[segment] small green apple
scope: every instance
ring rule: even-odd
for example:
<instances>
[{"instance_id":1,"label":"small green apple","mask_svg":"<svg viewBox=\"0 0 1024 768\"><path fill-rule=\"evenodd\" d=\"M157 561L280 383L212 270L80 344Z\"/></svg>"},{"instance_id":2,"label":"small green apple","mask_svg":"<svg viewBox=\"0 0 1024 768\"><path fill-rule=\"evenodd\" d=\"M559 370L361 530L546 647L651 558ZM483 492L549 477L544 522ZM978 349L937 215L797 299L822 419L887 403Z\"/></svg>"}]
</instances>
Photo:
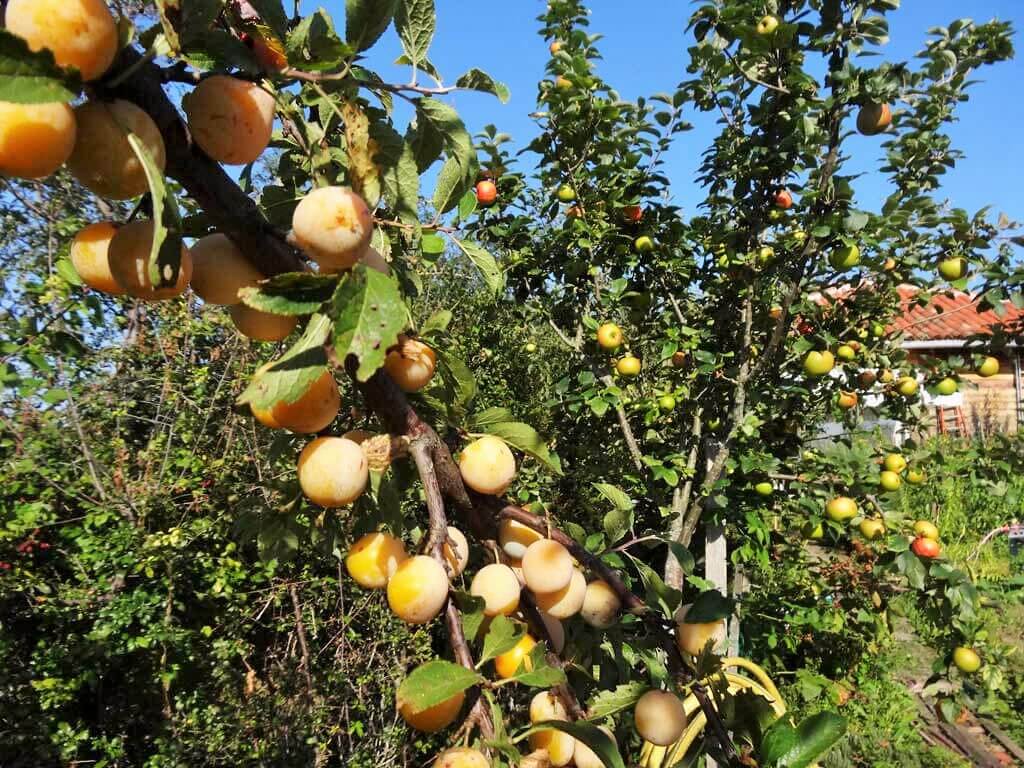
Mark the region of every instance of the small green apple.
<instances>
[{"instance_id":1,"label":"small green apple","mask_svg":"<svg viewBox=\"0 0 1024 768\"><path fill-rule=\"evenodd\" d=\"M957 381L948 377L941 380L935 387L935 389L938 394L946 396L954 394L958 391L958 385Z\"/></svg>"},{"instance_id":2,"label":"small green apple","mask_svg":"<svg viewBox=\"0 0 1024 768\"><path fill-rule=\"evenodd\" d=\"M907 482L913 485L919 485L925 483L926 475L922 470L910 469L907 473Z\"/></svg>"},{"instance_id":3,"label":"small green apple","mask_svg":"<svg viewBox=\"0 0 1024 768\"><path fill-rule=\"evenodd\" d=\"M981 666L981 659L977 652L970 648L961 646L955 649L953 655L953 661L957 668L964 674L972 674L978 670Z\"/></svg>"},{"instance_id":4,"label":"small green apple","mask_svg":"<svg viewBox=\"0 0 1024 768\"><path fill-rule=\"evenodd\" d=\"M654 248L654 243L651 237L644 235L635 238L634 245L635 250L640 253L646 253L652 251Z\"/></svg>"},{"instance_id":5,"label":"small green apple","mask_svg":"<svg viewBox=\"0 0 1024 768\"><path fill-rule=\"evenodd\" d=\"M881 537L885 532L885 526L883 520L872 518L864 518L859 525L859 529L862 536L868 540L875 540Z\"/></svg>"},{"instance_id":6,"label":"small green apple","mask_svg":"<svg viewBox=\"0 0 1024 768\"><path fill-rule=\"evenodd\" d=\"M576 199L576 192L574 188L568 184L564 184L557 189L557 196L560 201L564 203L570 203Z\"/></svg>"},{"instance_id":7,"label":"small green apple","mask_svg":"<svg viewBox=\"0 0 1024 768\"><path fill-rule=\"evenodd\" d=\"M910 376L904 376L899 379L896 384L897 390L902 396L909 398L914 396L917 394L919 387L918 381L914 378Z\"/></svg>"},{"instance_id":8,"label":"small green apple","mask_svg":"<svg viewBox=\"0 0 1024 768\"><path fill-rule=\"evenodd\" d=\"M530 342L525 345L525 351L528 353L534 353L537 348L535 343Z\"/></svg>"},{"instance_id":9,"label":"small green apple","mask_svg":"<svg viewBox=\"0 0 1024 768\"><path fill-rule=\"evenodd\" d=\"M763 481L756 484L754 487L755 492L760 495L766 497L772 495L774 489L772 483L768 481Z\"/></svg>"},{"instance_id":10,"label":"small green apple","mask_svg":"<svg viewBox=\"0 0 1024 768\"><path fill-rule=\"evenodd\" d=\"M805 371L808 375L815 376L821 376L830 372L833 368L836 360L830 351L824 351L812 351L805 357L804 366Z\"/></svg>"},{"instance_id":11,"label":"small green apple","mask_svg":"<svg viewBox=\"0 0 1024 768\"><path fill-rule=\"evenodd\" d=\"M940 261L938 265L938 271L942 277L950 281L958 280L964 277L967 273L967 262L964 258L958 257L952 257Z\"/></svg>"},{"instance_id":12,"label":"small green apple","mask_svg":"<svg viewBox=\"0 0 1024 768\"><path fill-rule=\"evenodd\" d=\"M844 271L852 268L856 266L860 263L860 249L856 244L839 247L832 252L829 258L830 263L835 270L840 271Z\"/></svg>"},{"instance_id":13,"label":"small green apple","mask_svg":"<svg viewBox=\"0 0 1024 768\"><path fill-rule=\"evenodd\" d=\"M757 34L764 36L768 36L775 33L779 26L779 19L773 15L765 15L759 22L756 27Z\"/></svg>"},{"instance_id":14,"label":"small green apple","mask_svg":"<svg viewBox=\"0 0 1024 768\"><path fill-rule=\"evenodd\" d=\"M896 472L888 470L883 470L880 475L880 485L885 491L893 492L901 488L902 482L900 475Z\"/></svg>"},{"instance_id":15,"label":"small green apple","mask_svg":"<svg viewBox=\"0 0 1024 768\"><path fill-rule=\"evenodd\" d=\"M672 411L676 406L676 401L675 397L669 394L667 394L660 397L658 401L658 405L661 411L666 412Z\"/></svg>"},{"instance_id":16,"label":"small green apple","mask_svg":"<svg viewBox=\"0 0 1024 768\"><path fill-rule=\"evenodd\" d=\"M895 453L890 453L885 456L883 463L885 470L899 474L900 474L907 468L907 461L902 455Z\"/></svg>"},{"instance_id":17,"label":"small green apple","mask_svg":"<svg viewBox=\"0 0 1024 768\"><path fill-rule=\"evenodd\" d=\"M826 506L826 512L829 518L837 522L843 522L854 518L858 513L858 506L855 500L848 497L836 497L828 502Z\"/></svg>"},{"instance_id":18,"label":"small green apple","mask_svg":"<svg viewBox=\"0 0 1024 768\"><path fill-rule=\"evenodd\" d=\"M983 378L987 378L996 375L1000 369L1000 363L997 357L987 356L983 361L977 370L977 374Z\"/></svg>"},{"instance_id":19,"label":"small green apple","mask_svg":"<svg viewBox=\"0 0 1024 768\"><path fill-rule=\"evenodd\" d=\"M805 538L819 540L824 537L824 531L822 523L812 524L808 523L803 526L802 530L802 534Z\"/></svg>"},{"instance_id":20,"label":"small green apple","mask_svg":"<svg viewBox=\"0 0 1024 768\"><path fill-rule=\"evenodd\" d=\"M850 344L844 344L837 347L836 356L840 359L846 361L853 361L856 357L856 351Z\"/></svg>"}]
</instances>

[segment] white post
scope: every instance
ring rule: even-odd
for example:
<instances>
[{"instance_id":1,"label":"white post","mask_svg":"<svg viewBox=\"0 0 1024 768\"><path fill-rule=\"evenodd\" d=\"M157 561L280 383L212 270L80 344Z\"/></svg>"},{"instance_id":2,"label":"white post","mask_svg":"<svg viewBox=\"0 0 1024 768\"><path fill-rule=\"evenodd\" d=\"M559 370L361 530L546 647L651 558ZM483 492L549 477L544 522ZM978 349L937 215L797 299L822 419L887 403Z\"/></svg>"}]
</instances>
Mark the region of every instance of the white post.
<instances>
[{"instance_id":1,"label":"white post","mask_svg":"<svg viewBox=\"0 0 1024 768\"><path fill-rule=\"evenodd\" d=\"M726 597L729 593L728 584L728 569L727 546L724 529L722 525L707 523L705 527L705 578ZM717 768L717 762L710 757L706 757L705 764L707 768ZM714 445L713 441L708 441L706 455L711 456L715 453L712 449ZM715 507L709 498L705 510L714 511ZM710 457L707 462L710 468L711 462Z\"/></svg>"}]
</instances>

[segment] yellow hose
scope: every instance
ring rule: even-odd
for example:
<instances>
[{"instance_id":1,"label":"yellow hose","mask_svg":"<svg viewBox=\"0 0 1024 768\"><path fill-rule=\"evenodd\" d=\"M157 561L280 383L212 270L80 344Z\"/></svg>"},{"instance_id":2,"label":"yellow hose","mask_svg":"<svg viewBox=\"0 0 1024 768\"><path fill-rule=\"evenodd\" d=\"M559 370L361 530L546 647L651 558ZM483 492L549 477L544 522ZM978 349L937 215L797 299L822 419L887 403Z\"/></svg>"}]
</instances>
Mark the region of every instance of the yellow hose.
<instances>
[{"instance_id":1,"label":"yellow hose","mask_svg":"<svg viewBox=\"0 0 1024 768\"><path fill-rule=\"evenodd\" d=\"M707 721L706 715L701 711L689 724L681 739L673 745L664 764L664 768L670 768L680 762L685 756L694 741L703 730Z\"/></svg>"},{"instance_id":2,"label":"yellow hose","mask_svg":"<svg viewBox=\"0 0 1024 768\"><path fill-rule=\"evenodd\" d=\"M737 667L750 671L760 683L771 695L771 697L779 701L785 706L784 700L780 693L767 673L757 664L747 659L740 657L728 657L722 659L722 667Z\"/></svg>"}]
</instances>

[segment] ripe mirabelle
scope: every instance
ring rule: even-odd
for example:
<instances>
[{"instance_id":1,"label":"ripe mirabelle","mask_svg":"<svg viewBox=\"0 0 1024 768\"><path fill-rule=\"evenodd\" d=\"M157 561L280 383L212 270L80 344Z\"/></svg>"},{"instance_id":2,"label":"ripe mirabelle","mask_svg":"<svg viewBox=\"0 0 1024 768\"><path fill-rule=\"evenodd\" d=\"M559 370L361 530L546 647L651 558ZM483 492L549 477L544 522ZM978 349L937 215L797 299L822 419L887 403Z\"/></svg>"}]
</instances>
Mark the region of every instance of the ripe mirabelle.
<instances>
[{"instance_id":1,"label":"ripe mirabelle","mask_svg":"<svg viewBox=\"0 0 1024 768\"><path fill-rule=\"evenodd\" d=\"M556 768L567 765L572 759L576 740L569 734L553 729L532 733L529 738L529 743L532 749L537 750L542 749L547 750L550 764ZM553 720L564 721L568 720L568 715L564 706L556 694L550 691L542 691L534 696L530 703L529 712L531 725Z\"/></svg>"},{"instance_id":2,"label":"ripe mirabelle","mask_svg":"<svg viewBox=\"0 0 1024 768\"><path fill-rule=\"evenodd\" d=\"M275 314L256 310L241 303L229 307L229 315L237 330L246 337L256 341L269 342L275 342L280 341L288 337L297 325L298 320L297 316Z\"/></svg>"},{"instance_id":3,"label":"ripe mirabelle","mask_svg":"<svg viewBox=\"0 0 1024 768\"><path fill-rule=\"evenodd\" d=\"M524 556L527 548L533 543L543 538L541 533L515 520L505 519L500 522L498 540L503 550L509 557L519 560Z\"/></svg>"},{"instance_id":4,"label":"ripe mirabelle","mask_svg":"<svg viewBox=\"0 0 1024 768\"><path fill-rule=\"evenodd\" d=\"M29 179L40 179L53 174L68 160L74 148L76 137L76 124L73 109L65 103L21 104L0 101L0 175Z\"/></svg>"},{"instance_id":5,"label":"ripe mirabelle","mask_svg":"<svg viewBox=\"0 0 1024 768\"><path fill-rule=\"evenodd\" d=\"M383 589L400 564L406 560L408 556L401 541L385 533L376 532L364 535L351 547L345 560L346 569L351 577L361 586L368 589Z\"/></svg>"},{"instance_id":6,"label":"ripe mirabelle","mask_svg":"<svg viewBox=\"0 0 1024 768\"><path fill-rule=\"evenodd\" d=\"M843 522L854 518L858 512L858 506L855 500L848 497L836 497L828 502L826 506L826 512L830 519L837 522Z\"/></svg>"},{"instance_id":7,"label":"ripe mirabelle","mask_svg":"<svg viewBox=\"0 0 1024 768\"><path fill-rule=\"evenodd\" d=\"M480 569L473 578L470 589L470 595L484 599L484 612L486 616L509 615L518 608L520 597L521 586L515 572L507 565L492 563Z\"/></svg>"},{"instance_id":8,"label":"ripe mirabelle","mask_svg":"<svg viewBox=\"0 0 1024 768\"><path fill-rule=\"evenodd\" d=\"M635 706L634 713L635 726L641 738L658 746L667 746L676 742L681 736L687 724L687 717L682 703L677 696L665 691L651 690L640 697Z\"/></svg>"},{"instance_id":9,"label":"ripe mirabelle","mask_svg":"<svg viewBox=\"0 0 1024 768\"><path fill-rule=\"evenodd\" d=\"M243 288L255 285L263 276L260 272L243 254L230 238L220 232L198 239L190 249L193 261L193 274L190 284L192 289L204 302L222 305L234 305L240 302L239 291Z\"/></svg>"},{"instance_id":10,"label":"ripe mirabelle","mask_svg":"<svg viewBox=\"0 0 1024 768\"><path fill-rule=\"evenodd\" d=\"M613 625L617 619L618 612L621 606L621 601L609 585L604 580L595 580L587 585L580 615L587 624L600 629L604 629Z\"/></svg>"},{"instance_id":11,"label":"ripe mirabelle","mask_svg":"<svg viewBox=\"0 0 1024 768\"><path fill-rule=\"evenodd\" d=\"M449 749L439 755L433 764L432 768L490 768L488 761L482 753L474 749L461 747Z\"/></svg>"},{"instance_id":12,"label":"ripe mirabelle","mask_svg":"<svg viewBox=\"0 0 1024 768\"><path fill-rule=\"evenodd\" d=\"M113 295L124 295L124 290L117 282L110 270L108 250L110 243L117 231L117 227L109 222L99 222L85 227L75 236L70 249L70 257L77 273L89 287Z\"/></svg>"},{"instance_id":13,"label":"ripe mirabelle","mask_svg":"<svg viewBox=\"0 0 1024 768\"><path fill-rule=\"evenodd\" d=\"M837 403L838 407L844 410L848 410L854 408L857 404L859 400L857 393L842 391L837 395Z\"/></svg>"},{"instance_id":14,"label":"ripe mirabelle","mask_svg":"<svg viewBox=\"0 0 1024 768\"><path fill-rule=\"evenodd\" d=\"M443 553L450 576L457 577L464 571L469 559L469 546L465 535L458 529L452 526L447 526L447 539L443 546Z\"/></svg>"},{"instance_id":15,"label":"ripe mirabelle","mask_svg":"<svg viewBox=\"0 0 1024 768\"><path fill-rule=\"evenodd\" d=\"M614 323L604 323L598 328L597 335L598 344L604 349L609 350L615 350L620 346L623 340L623 335L620 327Z\"/></svg>"},{"instance_id":16,"label":"ripe mirabelle","mask_svg":"<svg viewBox=\"0 0 1024 768\"><path fill-rule=\"evenodd\" d=\"M202 80L196 88L181 100L192 136L201 149L214 160L231 165L240 165L254 162L268 146L272 134L275 109L274 96L253 82L224 75L215 75Z\"/></svg>"},{"instance_id":17,"label":"ripe mirabelle","mask_svg":"<svg viewBox=\"0 0 1024 768\"><path fill-rule=\"evenodd\" d=\"M389 605L396 616L409 624L426 624L433 620L441 611L448 597L449 580L444 567L431 557L424 555L417 555L402 562L398 567L387 584L387 596Z\"/></svg>"},{"instance_id":18,"label":"ripe mirabelle","mask_svg":"<svg viewBox=\"0 0 1024 768\"><path fill-rule=\"evenodd\" d=\"M67 168L77 180L100 197L120 200L138 197L149 189L143 166L128 143L127 135L129 131L139 139L158 168L163 171L166 161L165 146L158 128L149 115L133 103L121 99L109 102L89 101L74 108L77 132L74 149L67 162Z\"/></svg>"},{"instance_id":19,"label":"ripe mirabelle","mask_svg":"<svg viewBox=\"0 0 1024 768\"><path fill-rule=\"evenodd\" d=\"M108 245L108 262L111 273L117 283L132 297L150 300L161 300L176 297L185 291L191 276L192 268L191 256L187 248L182 244L179 270L176 283L171 286L158 288L153 286L149 272L149 261L154 229L153 222L148 220L137 220L119 228Z\"/></svg>"},{"instance_id":20,"label":"ripe mirabelle","mask_svg":"<svg viewBox=\"0 0 1024 768\"><path fill-rule=\"evenodd\" d=\"M338 386L331 372L326 369L295 402L289 403L280 400L269 410L251 408L255 418L269 428L283 428L296 433L305 434L314 434L326 428L335 418L340 407L340 394Z\"/></svg>"},{"instance_id":21,"label":"ripe mirabelle","mask_svg":"<svg viewBox=\"0 0 1024 768\"><path fill-rule=\"evenodd\" d=\"M724 644L726 637L726 625L724 619L711 622L690 623L686 622L686 617L692 605L688 604L680 607L676 614L676 642L680 651L691 656L699 656L710 640L713 644L713 649L717 649Z\"/></svg>"},{"instance_id":22,"label":"ripe mirabelle","mask_svg":"<svg viewBox=\"0 0 1024 768\"><path fill-rule=\"evenodd\" d=\"M864 135L872 136L886 130L891 123L892 119L891 109L888 104L869 103L861 107L856 122L858 131Z\"/></svg>"},{"instance_id":23,"label":"ripe mirabelle","mask_svg":"<svg viewBox=\"0 0 1024 768\"><path fill-rule=\"evenodd\" d=\"M575 571L573 559L566 548L559 542L549 539L543 539L532 544L528 547L522 559L522 567L526 584L534 593L552 593L569 586Z\"/></svg>"},{"instance_id":24,"label":"ripe mirabelle","mask_svg":"<svg viewBox=\"0 0 1024 768\"><path fill-rule=\"evenodd\" d=\"M460 472L463 480L470 488L482 494L497 495L502 493L511 483L516 471L515 458L505 442L496 436L485 435L464 448L460 456L459 463Z\"/></svg>"},{"instance_id":25,"label":"ripe mirabelle","mask_svg":"<svg viewBox=\"0 0 1024 768\"><path fill-rule=\"evenodd\" d=\"M578 613L582 608L587 589L586 579L581 571L574 569L569 583L563 589L548 593L535 593L535 600L540 609L556 619L566 619Z\"/></svg>"},{"instance_id":26,"label":"ripe mirabelle","mask_svg":"<svg viewBox=\"0 0 1024 768\"><path fill-rule=\"evenodd\" d=\"M576 768L605 768L602 760L583 742L577 740L575 746L573 760ZM599 726L599 730L603 731L615 744L615 738L613 732L606 726Z\"/></svg>"},{"instance_id":27,"label":"ripe mirabelle","mask_svg":"<svg viewBox=\"0 0 1024 768\"><path fill-rule=\"evenodd\" d=\"M11 0L7 5L5 20L7 30L25 40L34 52L44 48L51 50L59 67L76 67L84 81L95 80L105 73L113 61L118 49L118 31L116 22L104 0Z\"/></svg>"},{"instance_id":28,"label":"ripe mirabelle","mask_svg":"<svg viewBox=\"0 0 1024 768\"><path fill-rule=\"evenodd\" d=\"M433 733L443 730L453 723L459 713L465 700L465 691L460 691L452 697L433 706L418 712L413 712L411 703L400 698L396 699L396 707L399 713L409 726L424 733Z\"/></svg>"},{"instance_id":29,"label":"ripe mirabelle","mask_svg":"<svg viewBox=\"0 0 1024 768\"><path fill-rule=\"evenodd\" d=\"M361 197L347 187L332 186L314 189L301 200L294 211L292 221L292 235L295 242L324 271L335 271L347 269L353 266L363 254L371 239L373 230L372 214Z\"/></svg>"},{"instance_id":30,"label":"ripe mirabelle","mask_svg":"<svg viewBox=\"0 0 1024 768\"><path fill-rule=\"evenodd\" d=\"M315 438L301 452L298 461L298 474L300 485L305 495L314 503L326 508L344 506L356 500L364 492L369 476L368 463L361 447L355 443L344 438L327 436Z\"/></svg>"},{"instance_id":31,"label":"ripe mirabelle","mask_svg":"<svg viewBox=\"0 0 1024 768\"><path fill-rule=\"evenodd\" d=\"M536 645L536 640L528 634L522 637L513 648L495 658L495 671L499 678L506 679L514 677L521 664L527 672L532 670L532 663L529 658L530 653Z\"/></svg>"},{"instance_id":32,"label":"ripe mirabelle","mask_svg":"<svg viewBox=\"0 0 1024 768\"><path fill-rule=\"evenodd\" d=\"M423 342L400 335L398 343L388 350L385 362L385 369L403 391L411 393L422 389L432 380L436 366L436 356L433 350Z\"/></svg>"}]
</instances>

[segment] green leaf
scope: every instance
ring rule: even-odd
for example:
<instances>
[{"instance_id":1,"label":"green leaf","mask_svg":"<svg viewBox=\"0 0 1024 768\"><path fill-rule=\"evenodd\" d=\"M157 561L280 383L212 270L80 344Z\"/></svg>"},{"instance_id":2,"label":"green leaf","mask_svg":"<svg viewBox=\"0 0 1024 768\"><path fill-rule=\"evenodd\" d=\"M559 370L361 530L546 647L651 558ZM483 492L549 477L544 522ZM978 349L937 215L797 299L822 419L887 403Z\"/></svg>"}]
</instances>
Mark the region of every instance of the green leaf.
<instances>
[{"instance_id":1,"label":"green leaf","mask_svg":"<svg viewBox=\"0 0 1024 768\"><path fill-rule=\"evenodd\" d=\"M317 314L311 317L303 334L293 347L270 366L256 375L251 383L236 401L239 405L248 404L261 409L269 409L278 402L291 403L299 399L323 373L327 362L324 345L331 331L333 321L325 315Z\"/></svg>"},{"instance_id":2,"label":"green leaf","mask_svg":"<svg viewBox=\"0 0 1024 768\"><path fill-rule=\"evenodd\" d=\"M406 703L414 714L430 708L450 699L465 690L481 682L481 675L458 664L436 658L416 668L400 685L397 692L398 702Z\"/></svg>"},{"instance_id":3,"label":"green leaf","mask_svg":"<svg viewBox=\"0 0 1024 768\"><path fill-rule=\"evenodd\" d=\"M465 88L495 95L501 103L508 103L510 96L510 91L505 84L495 80L487 73L477 68L473 68L458 78L456 82L457 87Z\"/></svg>"},{"instance_id":4,"label":"green leaf","mask_svg":"<svg viewBox=\"0 0 1024 768\"><path fill-rule=\"evenodd\" d=\"M158 167L141 140L122 125L128 142L143 168L146 176L151 198L153 229L153 235L148 268L149 276L153 286L171 286L177 282L182 250L181 219L176 199L169 189L165 186L162 170Z\"/></svg>"},{"instance_id":5,"label":"green leaf","mask_svg":"<svg viewBox=\"0 0 1024 768\"><path fill-rule=\"evenodd\" d=\"M464 634L470 643L476 643L487 618L484 612L485 603L482 598L473 596L466 592L453 590L451 598L455 600L461 615Z\"/></svg>"},{"instance_id":6,"label":"green leaf","mask_svg":"<svg viewBox=\"0 0 1024 768\"><path fill-rule=\"evenodd\" d=\"M482 664L512 649L525 634L520 626L506 617L500 615L494 617L486 635L478 664Z\"/></svg>"},{"instance_id":7,"label":"green leaf","mask_svg":"<svg viewBox=\"0 0 1024 768\"><path fill-rule=\"evenodd\" d=\"M58 67L52 54L47 48L33 53L23 39L5 30L0 28L0 101L29 104L36 103L69 102L76 98L81 91L81 82L79 77Z\"/></svg>"},{"instance_id":8,"label":"green leaf","mask_svg":"<svg viewBox=\"0 0 1024 768\"><path fill-rule=\"evenodd\" d=\"M496 294L502 289L504 282L504 276L500 268L492 255L480 245L471 241L461 240L453 238L456 244L478 269L487 287L492 293Z\"/></svg>"},{"instance_id":9,"label":"green leaf","mask_svg":"<svg viewBox=\"0 0 1024 768\"><path fill-rule=\"evenodd\" d=\"M566 682L566 677L562 670L548 664L545 657L547 649L544 643L539 643L530 651L529 660L533 670L528 672L524 671L526 667L525 663L520 665L519 672L513 679L518 683L532 687L545 688L550 688Z\"/></svg>"},{"instance_id":10,"label":"green leaf","mask_svg":"<svg viewBox=\"0 0 1024 768\"><path fill-rule=\"evenodd\" d=\"M501 407L492 407L471 416L469 420L469 424L470 429L481 431L485 431L488 426L496 423L513 421L513 415L508 409Z\"/></svg>"},{"instance_id":11,"label":"green leaf","mask_svg":"<svg viewBox=\"0 0 1024 768\"><path fill-rule=\"evenodd\" d=\"M638 571L645 586L647 602L652 605L657 604L666 618L672 618L681 601L681 593L677 590L666 585L660 575L644 562L633 556L626 553Z\"/></svg>"},{"instance_id":12,"label":"green leaf","mask_svg":"<svg viewBox=\"0 0 1024 768\"><path fill-rule=\"evenodd\" d=\"M433 313L423 324L420 329L420 336L427 336L432 334L444 332L450 324L453 318L452 312L446 309L440 309Z\"/></svg>"},{"instance_id":13,"label":"green leaf","mask_svg":"<svg viewBox=\"0 0 1024 768\"><path fill-rule=\"evenodd\" d=\"M603 528L608 539L612 543L619 541L631 528L633 524L633 516L631 512L617 508L606 513L603 519Z\"/></svg>"},{"instance_id":14,"label":"green leaf","mask_svg":"<svg viewBox=\"0 0 1024 768\"><path fill-rule=\"evenodd\" d=\"M779 719L765 733L762 740L759 756L759 764L766 766L778 766L780 761L795 745L797 741L797 732L787 721Z\"/></svg>"},{"instance_id":15,"label":"green leaf","mask_svg":"<svg viewBox=\"0 0 1024 768\"><path fill-rule=\"evenodd\" d=\"M395 279L358 264L339 284L332 300L333 312L336 317L334 345L339 358L343 360L349 355L354 355L360 360L356 375L359 381L366 381L383 365L387 350L397 342L398 335L406 325L408 314Z\"/></svg>"},{"instance_id":16,"label":"green leaf","mask_svg":"<svg viewBox=\"0 0 1024 768\"><path fill-rule=\"evenodd\" d=\"M62 258L56 262L55 268L58 275L68 283L77 286L82 286L84 283L70 260L66 258Z\"/></svg>"},{"instance_id":17,"label":"green leaf","mask_svg":"<svg viewBox=\"0 0 1024 768\"><path fill-rule=\"evenodd\" d=\"M574 722L555 720L551 720L538 723L522 734L520 738L536 733L551 730L557 730L568 734L587 745L599 758L607 768L625 768L625 764L613 739L598 727L588 722L580 721Z\"/></svg>"},{"instance_id":18,"label":"green leaf","mask_svg":"<svg viewBox=\"0 0 1024 768\"><path fill-rule=\"evenodd\" d=\"M436 14L434 0L399 0L395 15L395 27L406 55L415 67L427 59L427 54L435 32Z\"/></svg>"},{"instance_id":19,"label":"green leaf","mask_svg":"<svg viewBox=\"0 0 1024 768\"><path fill-rule=\"evenodd\" d=\"M437 255L442 254L445 249L445 242L443 238L436 234L425 234L420 240L421 249L424 254Z\"/></svg>"},{"instance_id":20,"label":"green leaf","mask_svg":"<svg viewBox=\"0 0 1024 768\"><path fill-rule=\"evenodd\" d=\"M248 0L249 4L257 11L263 22L267 24L280 41L284 41L288 34L288 19L281 0Z\"/></svg>"},{"instance_id":21,"label":"green leaf","mask_svg":"<svg viewBox=\"0 0 1024 768\"><path fill-rule=\"evenodd\" d=\"M346 39L356 52L361 52L371 47L389 26L396 9L396 0L346 0Z\"/></svg>"},{"instance_id":22,"label":"green leaf","mask_svg":"<svg viewBox=\"0 0 1024 768\"><path fill-rule=\"evenodd\" d=\"M381 193L397 214L400 221L419 226L418 210L420 183L419 173L412 145L403 139L380 115L379 111L372 111L372 115L375 119L369 124L369 136L377 147L372 159L379 172L380 177Z\"/></svg>"},{"instance_id":23,"label":"green leaf","mask_svg":"<svg viewBox=\"0 0 1024 768\"><path fill-rule=\"evenodd\" d=\"M245 304L260 311L283 315L306 315L317 311L333 294L337 287L338 279L337 275L297 272L278 275L255 286L243 288L239 291L239 295Z\"/></svg>"},{"instance_id":24,"label":"green leaf","mask_svg":"<svg viewBox=\"0 0 1024 768\"><path fill-rule=\"evenodd\" d=\"M482 425L478 425L482 431L498 436L513 447L534 457L557 475L562 475L561 465L557 458L550 453L545 442L533 428L527 424L520 422L498 422Z\"/></svg>"},{"instance_id":25,"label":"green leaf","mask_svg":"<svg viewBox=\"0 0 1024 768\"><path fill-rule=\"evenodd\" d=\"M796 730L796 742L783 756L778 763L779 767L792 768L806 768L826 752L844 735L847 725L846 719L831 712L821 712L802 721Z\"/></svg>"},{"instance_id":26,"label":"green leaf","mask_svg":"<svg viewBox=\"0 0 1024 768\"><path fill-rule=\"evenodd\" d=\"M440 213L444 213L454 208L460 198L470 187L469 180L458 160L454 158L448 158L439 171L432 202L436 210Z\"/></svg>"},{"instance_id":27,"label":"green leaf","mask_svg":"<svg viewBox=\"0 0 1024 768\"><path fill-rule=\"evenodd\" d=\"M666 540L665 541L670 551L679 563L683 573L688 574L692 573L696 565L694 557L690 551L679 542Z\"/></svg>"},{"instance_id":28,"label":"green leaf","mask_svg":"<svg viewBox=\"0 0 1024 768\"><path fill-rule=\"evenodd\" d=\"M717 590L708 590L701 593L693 602L686 615L686 623L709 623L724 619L732 615L735 607L735 602L724 596Z\"/></svg>"},{"instance_id":29,"label":"green leaf","mask_svg":"<svg viewBox=\"0 0 1024 768\"><path fill-rule=\"evenodd\" d=\"M293 29L287 34L286 53L289 62L308 70L321 70L335 68L346 58L353 54L352 48L341 40L334 28L333 20L324 9L320 8L314 13L306 17Z\"/></svg>"},{"instance_id":30,"label":"green leaf","mask_svg":"<svg viewBox=\"0 0 1024 768\"><path fill-rule=\"evenodd\" d=\"M635 502L623 491L616 486L605 483L593 483L594 488L603 496L607 499L618 509L627 511L634 508Z\"/></svg>"},{"instance_id":31,"label":"green leaf","mask_svg":"<svg viewBox=\"0 0 1024 768\"><path fill-rule=\"evenodd\" d=\"M590 701L587 707L587 711L590 718L595 720L602 719L622 711L632 708L640 697L651 688L647 683L639 681L632 681L620 685L613 689L598 692Z\"/></svg>"}]
</instances>

